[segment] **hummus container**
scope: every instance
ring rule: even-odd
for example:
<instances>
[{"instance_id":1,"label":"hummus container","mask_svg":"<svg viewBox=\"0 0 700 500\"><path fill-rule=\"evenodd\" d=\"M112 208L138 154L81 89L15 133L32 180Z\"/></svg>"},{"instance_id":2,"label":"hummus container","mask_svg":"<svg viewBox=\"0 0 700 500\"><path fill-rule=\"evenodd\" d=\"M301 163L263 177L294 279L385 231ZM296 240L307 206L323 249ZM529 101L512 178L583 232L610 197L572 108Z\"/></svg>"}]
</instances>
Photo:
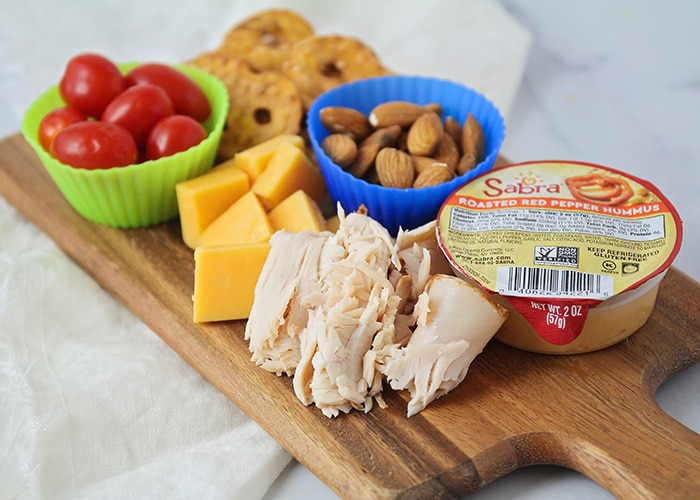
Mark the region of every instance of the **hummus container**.
<instances>
[{"instance_id":1,"label":"hummus container","mask_svg":"<svg viewBox=\"0 0 700 500\"><path fill-rule=\"evenodd\" d=\"M599 350L624 340L644 325L654 309L659 283L680 249L682 237L682 223L675 208L651 183L611 168L587 163L560 161L542 161L516 164L490 171L465 184L450 195L440 209L437 222L438 243L458 276L474 281L496 296L496 300L509 309L509 317L494 338L506 344L528 351L552 354L574 354Z\"/></svg>"}]
</instances>

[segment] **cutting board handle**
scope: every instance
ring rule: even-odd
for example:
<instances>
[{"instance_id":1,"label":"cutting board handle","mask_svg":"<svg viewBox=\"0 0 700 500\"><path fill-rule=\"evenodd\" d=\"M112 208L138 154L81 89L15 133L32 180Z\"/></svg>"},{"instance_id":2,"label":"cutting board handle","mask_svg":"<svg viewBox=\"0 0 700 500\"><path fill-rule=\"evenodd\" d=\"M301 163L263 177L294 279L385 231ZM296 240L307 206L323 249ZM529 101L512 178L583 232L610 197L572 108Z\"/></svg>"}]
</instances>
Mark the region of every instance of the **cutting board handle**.
<instances>
[{"instance_id":1,"label":"cutting board handle","mask_svg":"<svg viewBox=\"0 0 700 500\"><path fill-rule=\"evenodd\" d=\"M566 444L567 451L564 465L580 472L597 482L618 498L643 498L647 499L696 498L700 495L700 435L687 428L664 412L655 402L637 402L633 406L619 405L616 415L627 416L623 419L614 417L608 420L598 417L594 428L587 429L586 435L581 434Z\"/></svg>"}]
</instances>

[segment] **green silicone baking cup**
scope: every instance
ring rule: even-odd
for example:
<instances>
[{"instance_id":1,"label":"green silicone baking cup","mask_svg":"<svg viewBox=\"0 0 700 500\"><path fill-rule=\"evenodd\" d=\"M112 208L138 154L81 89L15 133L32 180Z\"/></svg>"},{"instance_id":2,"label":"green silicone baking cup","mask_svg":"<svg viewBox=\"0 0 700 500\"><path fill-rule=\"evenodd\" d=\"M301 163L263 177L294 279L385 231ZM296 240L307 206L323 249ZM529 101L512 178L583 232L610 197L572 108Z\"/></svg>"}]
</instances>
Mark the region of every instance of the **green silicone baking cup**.
<instances>
[{"instance_id":1,"label":"green silicone baking cup","mask_svg":"<svg viewBox=\"0 0 700 500\"><path fill-rule=\"evenodd\" d=\"M38 97L27 109L21 124L22 134L33 149L61 192L76 211L89 220L104 225L121 228L132 228L149 226L172 219L178 215L175 184L202 174L211 168L214 162L228 111L229 101L227 89L221 81L212 75L199 69L181 65L172 65L195 80L208 97L212 110L210 117L203 124L208 134L205 140L188 150L160 159L127 166L92 170L72 167L56 160L39 144L38 135L39 125L44 115L51 110L65 105L55 85ZM123 73L139 63L127 63L118 65Z\"/></svg>"}]
</instances>

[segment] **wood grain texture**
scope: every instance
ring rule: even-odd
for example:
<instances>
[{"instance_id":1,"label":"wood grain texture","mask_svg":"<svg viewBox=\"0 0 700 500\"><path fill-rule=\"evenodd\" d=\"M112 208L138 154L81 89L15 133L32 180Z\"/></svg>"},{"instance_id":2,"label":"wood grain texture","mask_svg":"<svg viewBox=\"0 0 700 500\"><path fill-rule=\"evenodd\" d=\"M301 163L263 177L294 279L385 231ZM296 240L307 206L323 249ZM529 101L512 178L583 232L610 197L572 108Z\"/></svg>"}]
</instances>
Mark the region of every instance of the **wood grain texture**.
<instances>
[{"instance_id":1,"label":"wood grain texture","mask_svg":"<svg viewBox=\"0 0 700 500\"><path fill-rule=\"evenodd\" d=\"M535 464L555 464L579 471L621 498L690 498L700 491L700 436L663 413L653 398L660 383L700 360L700 285L673 267L661 283L656 309L645 326L625 342L598 352L573 356L555 356L526 353L493 341L474 362L464 383L413 418L405 418L407 395L386 390L388 408L364 414L356 412L330 420L314 408L305 407L295 398L290 379L278 377L253 366L243 335L243 321L201 325L192 323L193 253L181 242L178 222L173 221L146 229L122 230L97 225L82 218L67 203L22 137L16 134L0 142L0 194L163 339L174 350L251 417L342 498L453 498L472 492L518 468Z\"/></svg>"}]
</instances>

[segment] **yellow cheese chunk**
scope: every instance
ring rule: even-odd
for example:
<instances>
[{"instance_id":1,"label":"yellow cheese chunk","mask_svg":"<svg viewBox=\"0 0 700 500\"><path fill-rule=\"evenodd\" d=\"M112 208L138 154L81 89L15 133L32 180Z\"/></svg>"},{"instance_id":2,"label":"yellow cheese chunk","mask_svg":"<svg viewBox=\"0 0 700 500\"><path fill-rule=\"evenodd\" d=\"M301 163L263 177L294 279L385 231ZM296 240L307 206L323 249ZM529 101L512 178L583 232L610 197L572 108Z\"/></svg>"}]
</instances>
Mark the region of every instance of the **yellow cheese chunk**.
<instances>
[{"instance_id":1,"label":"yellow cheese chunk","mask_svg":"<svg viewBox=\"0 0 700 500\"><path fill-rule=\"evenodd\" d=\"M249 243L267 242L274 232L266 212L259 199L252 191L248 191L242 196L209 225L200 236L198 246L218 246Z\"/></svg>"},{"instance_id":2,"label":"yellow cheese chunk","mask_svg":"<svg viewBox=\"0 0 700 500\"><path fill-rule=\"evenodd\" d=\"M255 287L270 249L269 243L252 243L228 246L212 247L199 247L194 251L195 265L193 302L193 320L198 323L204 322L243 319L248 317L253 304Z\"/></svg>"},{"instance_id":3,"label":"yellow cheese chunk","mask_svg":"<svg viewBox=\"0 0 700 500\"><path fill-rule=\"evenodd\" d=\"M235 167L237 166L235 157L224 161L215 166L215 169L224 169L228 168Z\"/></svg>"},{"instance_id":4,"label":"yellow cheese chunk","mask_svg":"<svg viewBox=\"0 0 700 500\"><path fill-rule=\"evenodd\" d=\"M271 210L291 194L300 189L306 192L312 199L319 201L325 193L326 187L320 169L310 161L302 149L290 143L281 143L269 161L267 167L253 183L251 190L256 193L267 210Z\"/></svg>"},{"instance_id":5,"label":"yellow cheese chunk","mask_svg":"<svg viewBox=\"0 0 700 500\"><path fill-rule=\"evenodd\" d=\"M321 231L327 228L319 205L302 190L298 190L281 202L267 214L274 230L274 231L283 230L290 232L313 231Z\"/></svg>"},{"instance_id":6,"label":"yellow cheese chunk","mask_svg":"<svg viewBox=\"0 0 700 500\"><path fill-rule=\"evenodd\" d=\"M302 137L298 135L284 134L273 137L257 145L251 147L236 154L234 158L237 166L247 173L253 183L265 169L268 163L280 144L285 143L290 143L300 148L304 148L304 142Z\"/></svg>"},{"instance_id":7,"label":"yellow cheese chunk","mask_svg":"<svg viewBox=\"0 0 700 500\"><path fill-rule=\"evenodd\" d=\"M338 231L340 224L340 220L338 216L334 215L325 221L326 226L327 230L328 230L334 233Z\"/></svg>"},{"instance_id":8,"label":"yellow cheese chunk","mask_svg":"<svg viewBox=\"0 0 700 500\"><path fill-rule=\"evenodd\" d=\"M193 249L197 246L201 234L211 223L229 207L249 190L250 186L248 176L240 169L221 166L217 167L200 176L176 184L176 193L183 241L189 247Z\"/></svg>"}]
</instances>

